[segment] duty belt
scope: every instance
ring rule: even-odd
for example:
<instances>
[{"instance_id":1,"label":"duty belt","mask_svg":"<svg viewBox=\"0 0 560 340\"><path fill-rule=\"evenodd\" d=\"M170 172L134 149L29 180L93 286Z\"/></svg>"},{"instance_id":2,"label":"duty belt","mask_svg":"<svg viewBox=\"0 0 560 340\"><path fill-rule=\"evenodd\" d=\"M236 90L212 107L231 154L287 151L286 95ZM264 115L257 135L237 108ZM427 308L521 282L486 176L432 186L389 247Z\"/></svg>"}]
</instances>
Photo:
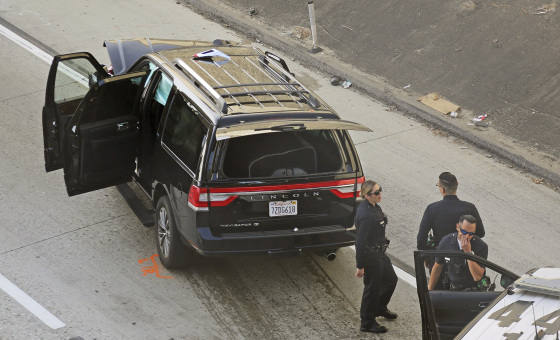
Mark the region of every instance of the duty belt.
<instances>
[{"instance_id":1,"label":"duty belt","mask_svg":"<svg viewBox=\"0 0 560 340\"><path fill-rule=\"evenodd\" d=\"M369 246L365 249L369 252L385 253L388 247L388 244L385 244L381 245L375 245Z\"/></svg>"},{"instance_id":2,"label":"duty belt","mask_svg":"<svg viewBox=\"0 0 560 340\"><path fill-rule=\"evenodd\" d=\"M480 290L476 285L472 286L457 286L452 283L450 285L450 290L459 291L478 291Z\"/></svg>"}]
</instances>

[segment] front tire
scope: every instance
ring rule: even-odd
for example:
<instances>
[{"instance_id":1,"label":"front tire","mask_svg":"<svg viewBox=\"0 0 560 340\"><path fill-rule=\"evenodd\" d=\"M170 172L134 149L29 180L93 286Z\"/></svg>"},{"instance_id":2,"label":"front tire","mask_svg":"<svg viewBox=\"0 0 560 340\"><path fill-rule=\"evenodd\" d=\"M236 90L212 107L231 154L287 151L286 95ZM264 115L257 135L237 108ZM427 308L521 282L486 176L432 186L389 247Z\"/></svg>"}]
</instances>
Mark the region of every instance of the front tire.
<instances>
[{"instance_id":1,"label":"front tire","mask_svg":"<svg viewBox=\"0 0 560 340\"><path fill-rule=\"evenodd\" d=\"M193 254L181 241L170 202L168 196L162 196L158 201L156 208L156 245L160 261L166 268L171 269L185 267L189 260Z\"/></svg>"}]
</instances>

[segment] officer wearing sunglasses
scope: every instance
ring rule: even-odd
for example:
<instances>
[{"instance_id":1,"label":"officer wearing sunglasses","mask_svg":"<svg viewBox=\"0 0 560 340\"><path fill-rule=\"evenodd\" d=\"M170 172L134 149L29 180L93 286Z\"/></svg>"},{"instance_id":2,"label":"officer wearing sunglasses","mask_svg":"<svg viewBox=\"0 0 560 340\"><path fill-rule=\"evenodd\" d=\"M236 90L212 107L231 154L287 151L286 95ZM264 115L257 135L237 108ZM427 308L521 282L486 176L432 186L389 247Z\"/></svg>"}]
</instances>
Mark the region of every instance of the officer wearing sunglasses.
<instances>
[{"instance_id":1,"label":"officer wearing sunglasses","mask_svg":"<svg viewBox=\"0 0 560 340\"><path fill-rule=\"evenodd\" d=\"M358 206L355 218L356 234L356 252L357 270L355 276L359 278L363 277L364 287L360 311L361 323L360 330L364 332L383 333L387 332L387 328L376 321L376 317L383 317L388 320L393 320L397 318L397 314L389 310L387 306L394 292L398 279L392 265L391 261L385 252L389 243L385 236L385 231L388 220L378 203L382 201L382 188L375 181L367 180L362 184L360 196L364 199Z\"/></svg>"},{"instance_id":2,"label":"officer wearing sunglasses","mask_svg":"<svg viewBox=\"0 0 560 340\"><path fill-rule=\"evenodd\" d=\"M485 234L483 222L475 205L469 202L461 200L457 197L458 182L456 176L448 172L444 172L439 175L436 185L442 197L442 200L429 204L425 210L422 218L417 236L417 250L433 250L439 243L443 237L455 231L455 226L460 216L465 215L471 215L475 217L477 221L476 235L482 238ZM426 261L425 266L431 270L433 264L432 261ZM443 288L443 283L440 279L436 287L439 289ZM433 232L432 239L427 235ZM448 268L444 267L444 273Z\"/></svg>"},{"instance_id":3,"label":"officer wearing sunglasses","mask_svg":"<svg viewBox=\"0 0 560 340\"><path fill-rule=\"evenodd\" d=\"M485 229L476 206L469 202L460 200L457 195L458 183L456 176L448 172L442 172L436 184L443 199L427 206L423 215L417 237L417 249L422 250L429 250L426 243L429 232L433 230L433 236L436 247L442 238L448 234L455 231L454 227L459 217L463 215L473 215L477 220L477 226L476 235L482 238L485 236Z\"/></svg>"},{"instance_id":4,"label":"officer wearing sunglasses","mask_svg":"<svg viewBox=\"0 0 560 340\"><path fill-rule=\"evenodd\" d=\"M456 225L457 232L449 234L442 238L436 250L461 251L479 256L486 259L488 255L488 246L484 241L475 235L477 226L476 227L477 220L471 215L462 215ZM484 277L485 271L484 267L473 261L462 258L452 257L447 262L449 280L451 290L478 290L477 283ZM441 274L443 265L447 260L442 257L437 257L431 272L428 289L433 290Z\"/></svg>"}]
</instances>

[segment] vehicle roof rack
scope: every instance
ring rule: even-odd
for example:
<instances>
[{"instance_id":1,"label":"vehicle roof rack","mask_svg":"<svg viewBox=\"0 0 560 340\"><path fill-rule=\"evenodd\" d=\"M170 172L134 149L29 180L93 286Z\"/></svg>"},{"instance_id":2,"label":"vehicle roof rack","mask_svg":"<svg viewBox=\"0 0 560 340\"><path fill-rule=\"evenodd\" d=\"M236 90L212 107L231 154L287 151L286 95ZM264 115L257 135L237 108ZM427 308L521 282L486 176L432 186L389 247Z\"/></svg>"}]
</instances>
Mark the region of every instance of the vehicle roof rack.
<instances>
[{"instance_id":1,"label":"vehicle roof rack","mask_svg":"<svg viewBox=\"0 0 560 340\"><path fill-rule=\"evenodd\" d=\"M307 101L310 106L314 108L317 108L321 106L320 102L315 98L307 88L297 81L294 76L289 70L287 65L283 59L269 52L265 52L265 55L260 55L259 60L263 68L274 74L276 78L280 80L284 80L292 85L299 86L305 91L300 93L300 98ZM269 65L271 63L277 68L275 69ZM280 70L281 74L278 73L276 69ZM307 97L303 95L303 94L307 94Z\"/></svg>"},{"instance_id":2,"label":"vehicle roof rack","mask_svg":"<svg viewBox=\"0 0 560 340\"><path fill-rule=\"evenodd\" d=\"M215 91L213 87L209 84L201 77L189 66L181 59L177 57L173 62L182 72L186 76L208 97L223 114L227 114L228 110L227 104L220 94Z\"/></svg>"},{"instance_id":3,"label":"vehicle roof rack","mask_svg":"<svg viewBox=\"0 0 560 340\"><path fill-rule=\"evenodd\" d=\"M256 105L264 109L272 103L280 107L293 106L303 108L304 103L315 109L321 107L321 102L313 96L311 92L291 74L284 60L268 52L264 54L259 50L255 48L256 53L252 54L245 51L233 50L223 52L232 52L223 59L213 57L192 59L182 55L173 60L173 64L195 84L214 104L222 114L230 114L256 112L248 107ZM236 109L238 106L241 110Z\"/></svg>"}]
</instances>

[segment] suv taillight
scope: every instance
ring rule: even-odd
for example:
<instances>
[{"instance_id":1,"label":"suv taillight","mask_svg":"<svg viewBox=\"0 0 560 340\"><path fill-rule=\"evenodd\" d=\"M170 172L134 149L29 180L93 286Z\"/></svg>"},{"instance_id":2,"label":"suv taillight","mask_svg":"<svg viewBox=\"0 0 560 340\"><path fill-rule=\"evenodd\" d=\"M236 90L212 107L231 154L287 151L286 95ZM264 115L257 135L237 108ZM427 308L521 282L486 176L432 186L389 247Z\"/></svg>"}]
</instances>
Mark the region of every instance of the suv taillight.
<instances>
[{"instance_id":1,"label":"suv taillight","mask_svg":"<svg viewBox=\"0 0 560 340\"><path fill-rule=\"evenodd\" d=\"M360 190L358 190L354 191L354 180L342 180L337 183L338 187L336 188L331 189L330 191L338 197L343 198L360 197ZM365 179L363 176L357 179L357 184L359 185L365 181Z\"/></svg>"},{"instance_id":2,"label":"suv taillight","mask_svg":"<svg viewBox=\"0 0 560 340\"><path fill-rule=\"evenodd\" d=\"M238 197L240 193L270 191L309 189L324 187L331 187L329 190L335 195L340 198L346 198L359 197L361 191L355 189L356 179L323 182L287 185L266 186L258 187L244 187L222 188L201 188L192 184L189 192L189 196L188 200L191 207L196 210L207 210L209 206L208 197L208 192L210 195L210 205L214 207L220 207L228 205ZM365 177L361 177L356 180L358 185L365 181Z\"/></svg>"},{"instance_id":3,"label":"suv taillight","mask_svg":"<svg viewBox=\"0 0 560 340\"><path fill-rule=\"evenodd\" d=\"M201 188L197 186L192 185L189 191L189 196L188 200L193 209L197 210L202 209L208 209L209 206L208 201L208 192L210 192L210 200L212 206L226 206L238 197L238 195L230 194L226 192L216 192L219 190L213 189Z\"/></svg>"}]
</instances>

